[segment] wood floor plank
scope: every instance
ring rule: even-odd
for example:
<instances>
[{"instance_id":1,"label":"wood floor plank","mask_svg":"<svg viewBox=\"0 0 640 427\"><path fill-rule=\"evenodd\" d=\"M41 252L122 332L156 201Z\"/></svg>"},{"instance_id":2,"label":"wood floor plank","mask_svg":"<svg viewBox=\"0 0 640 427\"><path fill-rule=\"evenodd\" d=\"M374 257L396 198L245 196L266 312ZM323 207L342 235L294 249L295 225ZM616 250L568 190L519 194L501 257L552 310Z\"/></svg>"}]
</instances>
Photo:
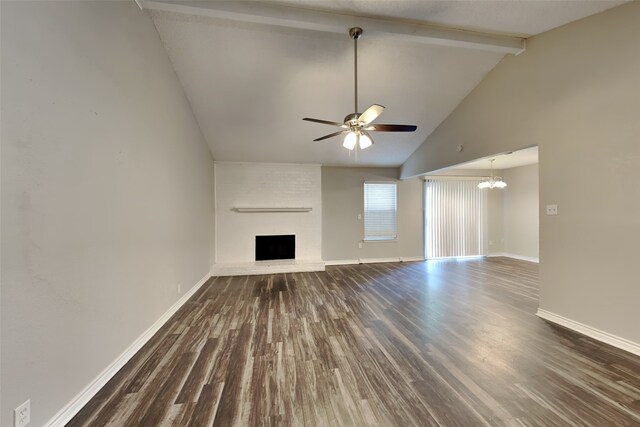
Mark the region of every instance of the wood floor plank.
<instances>
[{"instance_id":1,"label":"wood floor plank","mask_svg":"<svg viewBox=\"0 0 640 427\"><path fill-rule=\"evenodd\" d=\"M538 304L538 265L504 258L478 260L332 266L325 272L211 278L71 421L69 426L337 426L640 426L640 358L535 317Z\"/></svg>"}]
</instances>

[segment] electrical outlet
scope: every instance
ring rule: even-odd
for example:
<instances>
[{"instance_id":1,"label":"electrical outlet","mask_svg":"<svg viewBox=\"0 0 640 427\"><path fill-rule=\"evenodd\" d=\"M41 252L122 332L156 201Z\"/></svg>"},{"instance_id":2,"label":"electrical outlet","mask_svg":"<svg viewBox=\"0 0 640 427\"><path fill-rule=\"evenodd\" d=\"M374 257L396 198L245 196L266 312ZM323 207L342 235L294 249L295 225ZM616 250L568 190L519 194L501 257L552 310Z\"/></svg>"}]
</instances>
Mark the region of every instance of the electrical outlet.
<instances>
[{"instance_id":1,"label":"electrical outlet","mask_svg":"<svg viewBox=\"0 0 640 427\"><path fill-rule=\"evenodd\" d=\"M558 205L554 205L546 205L546 215L558 215Z\"/></svg>"},{"instance_id":2,"label":"electrical outlet","mask_svg":"<svg viewBox=\"0 0 640 427\"><path fill-rule=\"evenodd\" d=\"M358 214L357 217L358 220L361 220L362 218L362 214Z\"/></svg>"},{"instance_id":3,"label":"electrical outlet","mask_svg":"<svg viewBox=\"0 0 640 427\"><path fill-rule=\"evenodd\" d=\"M363 245L363 244L361 241L358 245L359 249L362 249Z\"/></svg>"},{"instance_id":4,"label":"electrical outlet","mask_svg":"<svg viewBox=\"0 0 640 427\"><path fill-rule=\"evenodd\" d=\"M14 427L24 427L28 425L30 421L30 400L28 400L14 410Z\"/></svg>"},{"instance_id":5,"label":"electrical outlet","mask_svg":"<svg viewBox=\"0 0 640 427\"><path fill-rule=\"evenodd\" d=\"M181 284L178 284L177 286L177 290L179 294L182 292L181 289Z\"/></svg>"}]
</instances>

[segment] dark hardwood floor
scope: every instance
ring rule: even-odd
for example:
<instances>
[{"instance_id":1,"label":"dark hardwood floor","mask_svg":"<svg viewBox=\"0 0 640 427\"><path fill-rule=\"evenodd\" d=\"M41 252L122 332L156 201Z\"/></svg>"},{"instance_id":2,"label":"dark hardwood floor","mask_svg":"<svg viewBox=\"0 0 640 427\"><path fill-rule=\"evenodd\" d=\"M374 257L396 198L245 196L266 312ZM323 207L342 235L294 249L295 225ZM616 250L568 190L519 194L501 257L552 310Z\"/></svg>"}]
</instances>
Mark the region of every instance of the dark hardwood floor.
<instances>
[{"instance_id":1,"label":"dark hardwood floor","mask_svg":"<svg viewBox=\"0 0 640 427\"><path fill-rule=\"evenodd\" d=\"M327 272L212 278L152 339L68 425L73 426L145 426L168 425L192 426L325 425L359 426L368 425L393 426L621 426L640 425L640 358L548 323L535 316L538 303L538 265L499 257L485 260L443 261L327 267Z\"/></svg>"}]
</instances>

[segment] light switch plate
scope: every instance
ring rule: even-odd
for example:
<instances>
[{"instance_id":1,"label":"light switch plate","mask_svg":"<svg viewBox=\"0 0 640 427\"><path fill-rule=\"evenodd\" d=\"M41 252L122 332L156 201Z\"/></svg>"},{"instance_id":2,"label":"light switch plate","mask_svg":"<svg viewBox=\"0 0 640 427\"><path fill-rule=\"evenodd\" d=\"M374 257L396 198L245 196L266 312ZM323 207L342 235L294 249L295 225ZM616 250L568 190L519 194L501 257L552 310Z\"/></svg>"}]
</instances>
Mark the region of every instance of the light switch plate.
<instances>
[{"instance_id":1,"label":"light switch plate","mask_svg":"<svg viewBox=\"0 0 640 427\"><path fill-rule=\"evenodd\" d=\"M546 214L549 215L558 215L558 205L552 204L554 205L546 205Z\"/></svg>"}]
</instances>

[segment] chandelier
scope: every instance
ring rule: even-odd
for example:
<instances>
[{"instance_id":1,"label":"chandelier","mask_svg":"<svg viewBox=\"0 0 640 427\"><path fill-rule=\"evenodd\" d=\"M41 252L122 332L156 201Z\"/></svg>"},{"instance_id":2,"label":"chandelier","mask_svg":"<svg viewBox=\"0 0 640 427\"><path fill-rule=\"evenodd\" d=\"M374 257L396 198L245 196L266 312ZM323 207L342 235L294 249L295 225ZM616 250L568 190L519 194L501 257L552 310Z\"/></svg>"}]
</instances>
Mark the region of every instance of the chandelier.
<instances>
[{"instance_id":1,"label":"chandelier","mask_svg":"<svg viewBox=\"0 0 640 427\"><path fill-rule=\"evenodd\" d=\"M491 176L487 179L478 184L478 188L483 189L487 188L490 189L496 188L503 189L508 185L503 181L501 177L497 176L494 176L493 171L493 163L496 159L490 159L491 165Z\"/></svg>"}]
</instances>

